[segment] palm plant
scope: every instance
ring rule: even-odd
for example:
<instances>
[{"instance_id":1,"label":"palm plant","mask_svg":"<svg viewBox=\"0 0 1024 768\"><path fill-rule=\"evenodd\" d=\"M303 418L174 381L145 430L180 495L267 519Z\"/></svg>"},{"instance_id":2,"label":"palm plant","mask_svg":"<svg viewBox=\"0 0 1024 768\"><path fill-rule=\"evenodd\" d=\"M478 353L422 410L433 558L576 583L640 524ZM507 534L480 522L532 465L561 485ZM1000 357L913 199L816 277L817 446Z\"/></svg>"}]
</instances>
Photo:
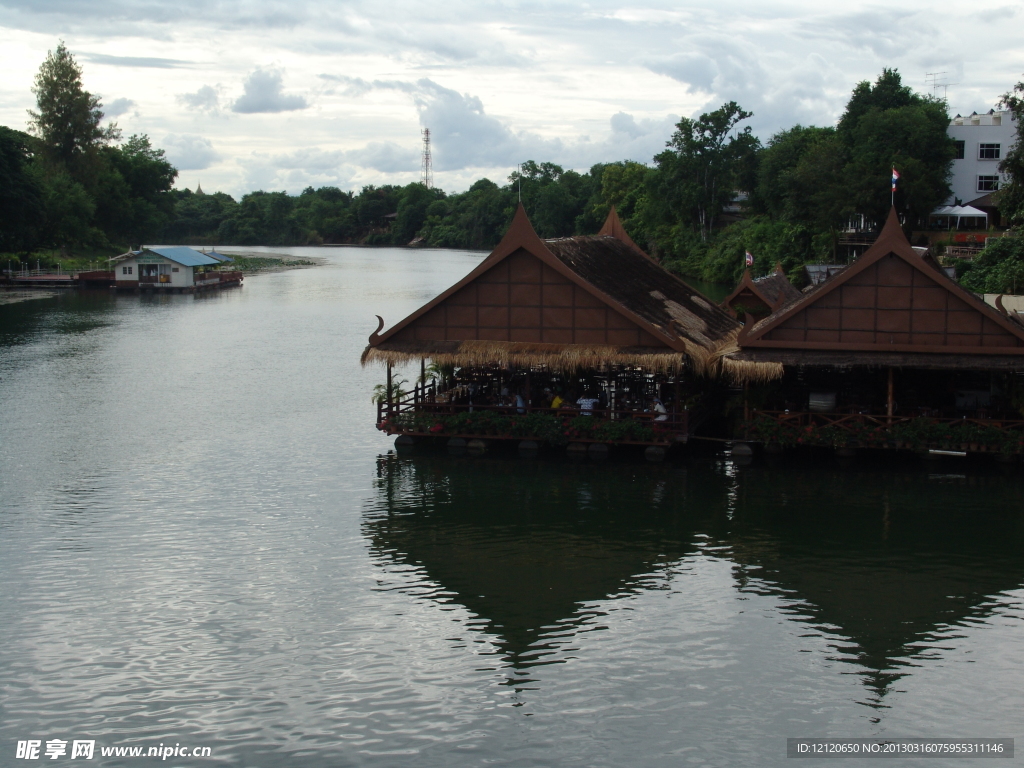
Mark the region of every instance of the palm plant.
<instances>
[{"instance_id":1,"label":"palm plant","mask_svg":"<svg viewBox=\"0 0 1024 768\"><path fill-rule=\"evenodd\" d=\"M372 402L376 404L391 402L395 402L403 398L409 392L403 387L408 383L406 380L395 377L392 380L390 387L390 392L387 384L379 384L374 387L372 398Z\"/></svg>"}]
</instances>

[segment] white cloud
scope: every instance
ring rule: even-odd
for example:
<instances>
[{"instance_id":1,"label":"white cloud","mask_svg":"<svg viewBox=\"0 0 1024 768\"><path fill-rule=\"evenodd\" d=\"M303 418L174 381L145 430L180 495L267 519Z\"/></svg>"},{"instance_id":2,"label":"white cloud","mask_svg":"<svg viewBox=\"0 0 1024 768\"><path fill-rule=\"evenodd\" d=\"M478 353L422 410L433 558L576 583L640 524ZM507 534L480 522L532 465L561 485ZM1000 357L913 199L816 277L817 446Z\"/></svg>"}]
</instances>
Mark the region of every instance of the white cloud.
<instances>
[{"instance_id":1,"label":"white cloud","mask_svg":"<svg viewBox=\"0 0 1024 768\"><path fill-rule=\"evenodd\" d=\"M165 149L168 159L179 171L192 170L203 170L221 159L221 155L215 150L211 141L201 136L188 134L167 134L160 146Z\"/></svg>"},{"instance_id":2,"label":"white cloud","mask_svg":"<svg viewBox=\"0 0 1024 768\"><path fill-rule=\"evenodd\" d=\"M0 0L0 123L22 129L34 101L30 88L38 66L62 38L81 60L87 90L135 102L117 119L139 134L204 137L221 162L181 153L183 164L212 163L202 174L204 185L241 195L261 178L278 188L299 189L307 182L347 185L402 183L417 178L421 127L432 128L436 182L455 192L485 175L499 182L523 159L548 160L582 171L594 162L628 159L649 162L671 134L676 115L695 116L733 99L755 115L748 123L762 139L794 124L834 124L857 81L875 79L883 67L898 67L907 84L926 91L925 72L948 72L951 113L988 110L1024 73L1018 30L1019 8L1008 0L991 0L969 14L951 0L907 0L890 7L858 0L834 7L809 0L737 0L713 6L688 0L590 0L586 5L527 1L507 5L456 0L431 7L411 0L324 2L317 0L179 0ZM983 56L962 45L967 40L985 40Z\"/></svg>"},{"instance_id":3,"label":"white cloud","mask_svg":"<svg viewBox=\"0 0 1024 768\"><path fill-rule=\"evenodd\" d=\"M276 113L304 109L308 106L304 96L283 94L283 75L278 69L255 69L244 82L244 94L233 103L232 110L239 113Z\"/></svg>"},{"instance_id":4,"label":"white cloud","mask_svg":"<svg viewBox=\"0 0 1024 768\"><path fill-rule=\"evenodd\" d=\"M215 112L219 110L219 94L217 89L208 85L204 85L195 92L180 94L175 98L190 110Z\"/></svg>"},{"instance_id":5,"label":"white cloud","mask_svg":"<svg viewBox=\"0 0 1024 768\"><path fill-rule=\"evenodd\" d=\"M124 97L115 99L102 107L105 117L112 119L128 112L133 108L137 106L136 102L130 99Z\"/></svg>"}]
</instances>

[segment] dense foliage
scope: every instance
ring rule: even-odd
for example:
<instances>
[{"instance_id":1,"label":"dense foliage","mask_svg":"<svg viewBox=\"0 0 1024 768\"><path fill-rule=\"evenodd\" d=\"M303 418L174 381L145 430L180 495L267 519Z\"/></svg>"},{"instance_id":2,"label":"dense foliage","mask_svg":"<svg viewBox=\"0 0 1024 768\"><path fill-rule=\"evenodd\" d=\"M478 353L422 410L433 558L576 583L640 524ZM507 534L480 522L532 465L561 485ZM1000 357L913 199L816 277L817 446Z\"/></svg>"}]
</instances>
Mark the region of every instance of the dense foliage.
<instances>
[{"instance_id":1,"label":"dense foliage","mask_svg":"<svg viewBox=\"0 0 1024 768\"><path fill-rule=\"evenodd\" d=\"M1015 226L1024 225L1024 81L1016 83L1012 91L1003 95L999 106L1009 109L1016 119L1016 143L1006 156L1000 165L1000 171L1008 176L1008 180L997 193L997 197L1001 213Z\"/></svg>"},{"instance_id":2,"label":"dense foliage","mask_svg":"<svg viewBox=\"0 0 1024 768\"><path fill-rule=\"evenodd\" d=\"M33 88L39 109L30 113L31 135L0 127L0 248L11 253L58 247L63 251L156 241L216 245L289 245L354 243L488 249L500 240L520 200L542 238L596 233L613 204L632 238L676 272L713 282L733 283L742 273L745 251L755 256L754 273L766 273L777 263L799 281L804 263L834 256L838 234L852 213L861 213L880 222L889 206L889 169L898 167L903 178L894 203L912 224L924 217L946 197L954 144L945 133L948 121L944 103L911 92L895 70L884 70L875 83L858 83L837 128L796 126L772 136L764 147L743 123L752 116L734 101L696 118L683 118L651 164L629 161L598 164L583 174L548 162L527 161L502 184L482 178L461 194L450 194L418 184L367 186L357 193L332 187L308 188L298 195L272 191L254 191L237 200L224 193L204 194L171 189L178 172L144 135L122 140L116 124L104 125L101 100L83 89L81 69L61 42L41 66ZM1003 99L1020 110L1020 87ZM990 280L980 261L973 279ZM1011 175L1020 156L1007 157ZM1003 193L1007 206L1015 199L1010 188Z\"/></svg>"},{"instance_id":3,"label":"dense foliage","mask_svg":"<svg viewBox=\"0 0 1024 768\"><path fill-rule=\"evenodd\" d=\"M121 134L116 125L101 126L103 116L100 98L83 89L82 71L62 42L55 51L49 52L36 77L33 90L39 111L29 111L31 135L0 126L0 250L22 254L41 249L58 248L64 253L80 249L113 249L113 243L140 243L158 234L172 218L175 203L169 193L177 172L165 158L163 150L152 147L147 136L132 136L121 143Z\"/></svg>"}]
</instances>

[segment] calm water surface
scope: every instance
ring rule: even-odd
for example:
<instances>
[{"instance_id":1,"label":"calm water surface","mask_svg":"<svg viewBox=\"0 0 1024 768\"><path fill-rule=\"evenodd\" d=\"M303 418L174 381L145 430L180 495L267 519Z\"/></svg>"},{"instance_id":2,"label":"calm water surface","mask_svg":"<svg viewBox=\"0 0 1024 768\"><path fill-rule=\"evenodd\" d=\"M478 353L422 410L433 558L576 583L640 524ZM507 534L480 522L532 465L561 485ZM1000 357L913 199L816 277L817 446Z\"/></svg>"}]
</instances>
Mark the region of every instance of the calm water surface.
<instances>
[{"instance_id":1,"label":"calm water surface","mask_svg":"<svg viewBox=\"0 0 1024 768\"><path fill-rule=\"evenodd\" d=\"M374 430L370 392L383 373L357 364L378 312L391 324L473 268L482 254L341 248L290 250L329 258L325 267L248 277L243 288L212 295L152 297L76 294L0 307L0 765L30 764L13 758L18 739L95 739L95 765L138 765L138 760L99 757L99 746L210 745L215 760L167 759L163 765L299 766L756 766L785 764L785 736L1021 736L1024 677L1024 564L1021 472L960 465L838 468L829 463L737 466L713 455L684 457L658 466L625 460L599 464L390 455L390 442Z\"/></svg>"}]
</instances>

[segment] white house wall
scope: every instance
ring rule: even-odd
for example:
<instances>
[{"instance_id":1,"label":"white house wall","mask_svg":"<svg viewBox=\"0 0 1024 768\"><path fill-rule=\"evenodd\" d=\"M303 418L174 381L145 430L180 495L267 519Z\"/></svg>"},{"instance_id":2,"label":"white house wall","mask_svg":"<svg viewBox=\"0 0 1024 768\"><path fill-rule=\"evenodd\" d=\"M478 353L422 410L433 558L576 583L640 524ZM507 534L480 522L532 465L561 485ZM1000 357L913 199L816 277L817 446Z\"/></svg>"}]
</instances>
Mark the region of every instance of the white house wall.
<instances>
[{"instance_id":1,"label":"white house wall","mask_svg":"<svg viewBox=\"0 0 1024 768\"><path fill-rule=\"evenodd\" d=\"M995 113L957 118L948 126L947 134L955 140L964 142L964 158L953 160L951 184L952 196L945 204L952 205L955 197L965 205L987 194L991 190L978 190L978 176L998 176L1003 184L1007 177L999 172L998 167L1016 141L1016 124L1009 111ZM981 144L1000 144L1000 159L983 159L979 157Z\"/></svg>"},{"instance_id":2,"label":"white house wall","mask_svg":"<svg viewBox=\"0 0 1024 768\"><path fill-rule=\"evenodd\" d=\"M161 273L169 274L171 281L163 283L149 283L145 284L163 288L186 288L194 285L194 268L190 266L183 266L166 259L160 262L148 261L143 265L139 264L135 258L130 258L117 264L115 268L115 281L120 284L131 282L135 285L139 284L140 266L151 266L156 263L161 269ZM125 274L125 269L131 269L131 274Z\"/></svg>"}]
</instances>

